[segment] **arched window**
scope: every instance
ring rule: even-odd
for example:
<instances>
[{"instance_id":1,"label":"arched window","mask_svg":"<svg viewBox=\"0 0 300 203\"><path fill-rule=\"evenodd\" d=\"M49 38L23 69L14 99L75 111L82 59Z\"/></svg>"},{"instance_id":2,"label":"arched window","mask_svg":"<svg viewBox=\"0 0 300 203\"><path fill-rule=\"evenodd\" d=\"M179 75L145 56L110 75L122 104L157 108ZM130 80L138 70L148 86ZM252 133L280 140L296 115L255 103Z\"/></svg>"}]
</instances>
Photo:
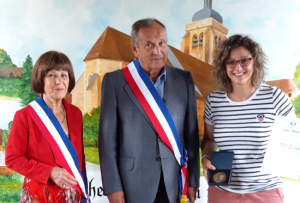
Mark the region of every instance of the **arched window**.
<instances>
[{"instance_id":1,"label":"arched window","mask_svg":"<svg viewBox=\"0 0 300 203\"><path fill-rule=\"evenodd\" d=\"M198 44L198 40L197 35L194 35L193 40L192 46L197 46Z\"/></svg>"},{"instance_id":2,"label":"arched window","mask_svg":"<svg viewBox=\"0 0 300 203\"><path fill-rule=\"evenodd\" d=\"M200 37L199 44L200 45L204 44L203 43L203 33L201 33L199 39Z\"/></svg>"}]
</instances>

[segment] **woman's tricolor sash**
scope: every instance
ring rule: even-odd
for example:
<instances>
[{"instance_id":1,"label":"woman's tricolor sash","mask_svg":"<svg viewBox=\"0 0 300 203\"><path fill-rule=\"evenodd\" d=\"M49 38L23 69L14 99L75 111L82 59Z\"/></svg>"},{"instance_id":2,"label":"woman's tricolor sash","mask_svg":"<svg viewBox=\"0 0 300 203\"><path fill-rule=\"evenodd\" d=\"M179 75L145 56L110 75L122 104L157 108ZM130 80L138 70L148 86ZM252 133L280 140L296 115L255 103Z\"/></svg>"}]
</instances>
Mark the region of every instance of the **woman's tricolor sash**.
<instances>
[{"instance_id":1,"label":"woman's tricolor sash","mask_svg":"<svg viewBox=\"0 0 300 203\"><path fill-rule=\"evenodd\" d=\"M84 203L88 199L87 190L87 185L84 180L82 175L86 175L80 172L79 161L74 147L62 128L59 122L51 110L47 106L42 97L40 97L33 101L27 106L30 115L46 139L50 145L53 151L58 158L63 168L74 177L75 177L77 181L77 185L75 187L78 192L84 197L82 200Z\"/></svg>"},{"instance_id":2,"label":"woman's tricolor sash","mask_svg":"<svg viewBox=\"0 0 300 203\"><path fill-rule=\"evenodd\" d=\"M181 167L181 172L179 178L179 186L182 194L185 195L187 194L188 185L187 162L187 155L186 151L182 146L176 127L172 118L165 104L159 95L155 88L153 84L141 66L138 59L129 64L128 66L122 69L125 78L131 89L143 108L151 122L154 127L159 135L163 143L167 145L173 153L178 163Z\"/></svg>"}]
</instances>

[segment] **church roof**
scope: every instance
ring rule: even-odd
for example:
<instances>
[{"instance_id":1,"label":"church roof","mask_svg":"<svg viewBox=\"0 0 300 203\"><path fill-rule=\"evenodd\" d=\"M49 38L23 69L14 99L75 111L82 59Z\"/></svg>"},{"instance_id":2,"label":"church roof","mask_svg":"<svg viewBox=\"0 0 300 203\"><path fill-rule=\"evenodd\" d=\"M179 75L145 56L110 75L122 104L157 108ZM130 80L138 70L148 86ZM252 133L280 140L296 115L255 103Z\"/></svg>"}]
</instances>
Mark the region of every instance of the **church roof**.
<instances>
[{"instance_id":1,"label":"church roof","mask_svg":"<svg viewBox=\"0 0 300 203\"><path fill-rule=\"evenodd\" d=\"M192 75L194 82L194 83L198 89L200 93L201 94L196 94L196 97L204 99L206 99L208 95L217 89L216 82L216 78L213 76L212 72L212 68L213 66L198 59L190 55L186 54L175 48L169 45L170 49L177 59L182 66L184 70L190 71ZM173 66L178 67L178 65L174 64L173 65ZM172 64L172 61L169 56L169 58Z\"/></svg>"},{"instance_id":2,"label":"church roof","mask_svg":"<svg viewBox=\"0 0 300 203\"><path fill-rule=\"evenodd\" d=\"M128 35L115 29L108 26L105 30L101 35L87 55L84 60L85 61L102 58L103 59L108 59L129 62L133 61L135 57L131 49L131 37ZM167 59L166 63L167 65L171 65L170 61Z\"/></svg>"},{"instance_id":3,"label":"church roof","mask_svg":"<svg viewBox=\"0 0 300 203\"><path fill-rule=\"evenodd\" d=\"M131 50L131 39L128 35L110 27L107 27L96 42L85 58L84 61L95 59L103 58L108 59L121 61L125 61L129 62L133 60L134 56Z\"/></svg>"}]
</instances>

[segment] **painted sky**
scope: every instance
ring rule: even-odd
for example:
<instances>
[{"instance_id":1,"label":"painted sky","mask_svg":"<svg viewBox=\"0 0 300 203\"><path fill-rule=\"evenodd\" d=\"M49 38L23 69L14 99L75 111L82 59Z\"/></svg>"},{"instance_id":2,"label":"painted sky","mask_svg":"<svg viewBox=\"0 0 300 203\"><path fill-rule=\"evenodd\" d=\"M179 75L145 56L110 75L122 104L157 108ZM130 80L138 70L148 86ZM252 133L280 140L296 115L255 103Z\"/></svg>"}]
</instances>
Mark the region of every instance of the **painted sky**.
<instances>
[{"instance_id":1,"label":"painted sky","mask_svg":"<svg viewBox=\"0 0 300 203\"><path fill-rule=\"evenodd\" d=\"M6 50L11 57L14 63L21 67L28 53L35 62L41 54L49 50L57 50L63 52L69 56L75 69L76 79L83 71L84 65L83 60L89 51L106 27L110 26L129 35L132 23L141 18L150 17L157 18L165 24L168 30L169 44L179 49L182 36L185 34L185 24L191 22L193 14L203 8L203 0L146 0L142 1L138 0L66 0L62 1L56 0L8 0L0 0L0 47ZM300 14L300 0L275 0L251 0L221 0L212 0L213 9L219 12L223 18L223 23L229 30L228 36L237 33L247 34L261 44L269 59L269 74L266 79L271 80L292 78L296 65L300 63L300 28L299 24Z\"/></svg>"}]
</instances>

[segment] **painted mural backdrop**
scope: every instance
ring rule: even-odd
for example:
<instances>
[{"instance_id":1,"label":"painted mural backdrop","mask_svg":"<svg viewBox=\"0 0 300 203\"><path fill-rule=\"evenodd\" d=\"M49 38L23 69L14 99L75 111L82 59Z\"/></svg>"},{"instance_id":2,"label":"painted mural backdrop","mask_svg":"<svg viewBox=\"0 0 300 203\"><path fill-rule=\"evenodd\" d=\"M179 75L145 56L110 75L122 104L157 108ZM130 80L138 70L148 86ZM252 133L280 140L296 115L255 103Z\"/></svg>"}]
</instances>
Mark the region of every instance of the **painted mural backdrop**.
<instances>
[{"instance_id":1,"label":"painted mural backdrop","mask_svg":"<svg viewBox=\"0 0 300 203\"><path fill-rule=\"evenodd\" d=\"M130 0L126 1L118 0L111 1L107 0L67 1L46 0L42 1L36 0L27 1L17 0L0 0L0 120L0 202L18 202L20 190L23 180L22 176L5 168L4 156L6 144L14 114L19 109L38 96L30 90L30 73L33 65L40 55L49 50L56 50L67 54L73 63L78 88L87 89L80 81L85 65L83 61L99 37L108 26L129 35L132 23L141 18L150 17L157 18L165 24L168 30L168 44L180 51L180 44L185 33L185 25L191 23L193 15L203 8L203 0L181 0L147 1ZM223 24L228 30L227 36L238 33L247 34L261 44L269 59L269 74L266 79L268 81L290 79L300 88L300 55L299 46L300 42L298 21L300 17L300 0L279 0L275 3L271 0L262 1L258 0L249 1L222 0L224 1L212 1L212 8L218 12L223 18ZM100 107L95 107L87 114L83 113L84 129L84 144L88 171L89 193L93 203L108 202L103 195L99 164L97 137ZM284 179L285 202L300 202L297 192L300 185L299 181ZM207 186L202 176L200 180L201 184L198 202L207 202ZM292 100L298 116L300 116L300 98L295 96Z\"/></svg>"}]
</instances>

